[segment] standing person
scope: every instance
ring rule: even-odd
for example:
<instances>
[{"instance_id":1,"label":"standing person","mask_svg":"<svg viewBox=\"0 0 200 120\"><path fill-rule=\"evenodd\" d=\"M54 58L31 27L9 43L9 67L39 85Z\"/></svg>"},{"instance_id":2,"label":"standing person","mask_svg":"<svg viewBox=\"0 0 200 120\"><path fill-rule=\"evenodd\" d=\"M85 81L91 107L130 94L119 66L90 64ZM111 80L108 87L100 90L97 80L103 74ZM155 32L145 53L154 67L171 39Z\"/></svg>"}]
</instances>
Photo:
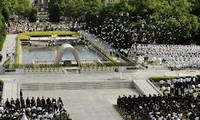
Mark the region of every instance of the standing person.
<instances>
[{"instance_id":1,"label":"standing person","mask_svg":"<svg viewBox=\"0 0 200 120\"><path fill-rule=\"evenodd\" d=\"M21 90L20 88L20 101L23 97L22 88Z\"/></svg>"}]
</instances>

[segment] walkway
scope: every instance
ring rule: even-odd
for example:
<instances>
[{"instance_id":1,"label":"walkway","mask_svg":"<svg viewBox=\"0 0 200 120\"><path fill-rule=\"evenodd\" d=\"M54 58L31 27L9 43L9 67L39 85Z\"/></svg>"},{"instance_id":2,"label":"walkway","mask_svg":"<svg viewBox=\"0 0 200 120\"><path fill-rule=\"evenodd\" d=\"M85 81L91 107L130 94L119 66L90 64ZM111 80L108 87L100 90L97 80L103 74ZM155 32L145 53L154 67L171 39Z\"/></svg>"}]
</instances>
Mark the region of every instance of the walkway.
<instances>
[{"instance_id":1,"label":"walkway","mask_svg":"<svg viewBox=\"0 0 200 120\"><path fill-rule=\"evenodd\" d=\"M4 83L3 91L2 96L3 101L5 102L7 98L8 98L10 101L12 97L14 100L15 100L20 97L19 94L20 89L20 85L19 81L14 79L15 80L5 80Z\"/></svg>"},{"instance_id":2,"label":"walkway","mask_svg":"<svg viewBox=\"0 0 200 120\"><path fill-rule=\"evenodd\" d=\"M2 64L6 61L7 57L6 56L7 54L11 55L12 60L10 61L15 61L13 56L12 55L13 52L15 54L16 45L17 37L19 35L15 34L9 34L5 36L7 37L6 38L3 45L2 52L2 56L3 56L1 64Z\"/></svg>"},{"instance_id":3,"label":"walkway","mask_svg":"<svg viewBox=\"0 0 200 120\"><path fill-rule=\"evenodd\" d=\"M77 31L83 35L91 42L95 45L97 46L106 52L108 53L106 54L109 54L108 50L109 52L109 49L115 49L113 48L107 44L102 41L102 40L91 34L81 30L82 31Z\"/></svg>"},{"instance_id":4,"label":"walkway","mask_svg":"<svg viewBox=\"0 0 200 120\"><path fill-rule=\"evenodd\" d=\"M162 92L158 92L160 91L156 88L157 87L152 84L147 81L149 80L133 80L133 81L135 84L136 89L142 93L143 94L147 96L150 95L148 94L155 95L153 94L157 95Z\"/></svg>"},{"instance_id":5,"label":"walkway","mask_svg":"<svg viewBox=\"0 0 200 120\"><path fill-rule=\"evenodd\" d=\"M72 120L123 120L121 116L120 116L114 108L112 104L116 104L116 101L119 95L133 95L133 94L137 95L137 92L134 91L129 89L103 89L99 90L95 89L91 89L89 90L62 90L42 91L24 91L24 97L40 97L44 96L46 98L48 97L52 98L52 97L56 98L61 97L63 101L65 106L64 106L68 111Z\"/></svg>"},{"instance_id":6,"label":"walkway","mask_svg":"<svg viewBox=\"0 0 200 120\"><path fill-rule=\"evenodd\" d=\"M110 51L113 50L114 52L115 49L109 45L104 42L104 41L97 37L85 31L81 31L83 30L79 31L77 31L86 37L87 39L88 40L94 44L95 45L102 49L102 50L108 54L110 54ZM112 53L112 56L115 57L116 57L116 54Z\"/></svg>"}]
</instances>

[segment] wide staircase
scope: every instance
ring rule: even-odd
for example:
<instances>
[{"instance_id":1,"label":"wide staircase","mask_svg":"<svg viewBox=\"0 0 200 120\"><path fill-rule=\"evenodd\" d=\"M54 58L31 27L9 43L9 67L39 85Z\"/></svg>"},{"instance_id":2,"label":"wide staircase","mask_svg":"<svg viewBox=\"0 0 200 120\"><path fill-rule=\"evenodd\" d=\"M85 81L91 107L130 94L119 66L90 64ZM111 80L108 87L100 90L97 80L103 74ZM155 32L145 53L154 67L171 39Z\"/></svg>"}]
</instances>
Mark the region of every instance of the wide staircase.
<instances>
[{"instance_id":1,"label":"wide staircase","mask_svg":"<svg viewBox=\"0 0 200 120\"><path fill-rule=\"evenodd\" d=\"M21 88L22 90L31 91L49 90L75 90L92 89L117 89L130 88L135 88L133 82L131 81L101 81L97 82L68 82L52 83L23 83L21 84Z\"/></svg>"},{"instance_id":2,"label":"wide staircase","mask_svg":"<svg viewBox=\"0 0 200 120\"><path fill-rule=\"evenodd\" d=\"M162 94L156 86L148 80L133 80L135 88L141 93L148 96L149 94L153 95L156 94L154 95Z\"/></svg>"}]
</instances>

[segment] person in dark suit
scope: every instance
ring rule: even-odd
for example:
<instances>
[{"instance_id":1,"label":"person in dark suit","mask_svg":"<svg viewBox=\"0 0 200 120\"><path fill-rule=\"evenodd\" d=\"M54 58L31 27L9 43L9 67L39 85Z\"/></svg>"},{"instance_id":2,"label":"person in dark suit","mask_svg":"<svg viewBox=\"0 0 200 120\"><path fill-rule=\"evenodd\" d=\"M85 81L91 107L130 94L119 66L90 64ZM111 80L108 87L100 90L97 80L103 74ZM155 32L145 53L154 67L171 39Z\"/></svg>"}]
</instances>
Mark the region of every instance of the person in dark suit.
<instances>
[{"instance_id":1,"label":"person in dark suit","mask_svg":"<svg viewBox=\"0 0 200 120\"><path fill-rule=\"evenodd\" d=\"M20 110L20 102L19 98L17 98L15 104L16 102L16 106L17 110Z\"/></svg>"},{"instance_id":2,"label":"person in dark suit","mask_svg":"<svg viewBox=\"0 0 200 120\"><path fill-rule=\"evenodd\" d=\"M36 101L37 101L37 107L42 107L42 104L40 98L38 97Z\"/></svg>"},{"instance_id":3,"label":"person in dark suit","mask_svg":"<svg viewBox=\"0 0 200 120\"><path fill-rule=\"evenodd\" d=\"M36 104L34 97L32 97L31 101L31 105L32 107L37 105Z\"/></svg>"},{"instance_id":4,"label":"person in dark suit","mask_svg":"<svg viewBox=\"0 0 200 120\"><path fill-rule=\"evenodd\" d=\"M46 105L46 103L44 98L43 96L41 100L42 106L43 110L44 109Z\"/></svg>"},{"instance_id":5,"label":"person in dark suit","mask_svg":"<svg viewBox=\"0 0 200 120\"><path fill-rule=\"evenodd\" d=\"M20 89L20 100L23 96L22 89Z\"/></svg>"},{"instance_id":6,"label":"person in dark suit","mask_svg":"<svg viewBox=\"0 0 200 120\"><path fill-rule=\"evenodd\" d=\"M25 107L25 102L23 96L21 99L21 108L24 109Z\"/></svg>"},{"instance_id":7,"label":"person in dark suit","mask_svg":"<svg viewBox=\"0 0 200 120\"><path fill-rule=\"evenodd\" d=\"M26 107L31 107L30 104L31 103L29 97L27 97L26 102Z\"/></svg>"},{"instance_id":8,"label":"person in dark suit","mask_svg":"<svg viewBox=\"0 0 200 120\"><path fill-rule=\"evenodd\" d=\"M8 99L8 97L5 103L6 107L6 108L10 108L10 103Z\"/></svg>"}]
</instances>

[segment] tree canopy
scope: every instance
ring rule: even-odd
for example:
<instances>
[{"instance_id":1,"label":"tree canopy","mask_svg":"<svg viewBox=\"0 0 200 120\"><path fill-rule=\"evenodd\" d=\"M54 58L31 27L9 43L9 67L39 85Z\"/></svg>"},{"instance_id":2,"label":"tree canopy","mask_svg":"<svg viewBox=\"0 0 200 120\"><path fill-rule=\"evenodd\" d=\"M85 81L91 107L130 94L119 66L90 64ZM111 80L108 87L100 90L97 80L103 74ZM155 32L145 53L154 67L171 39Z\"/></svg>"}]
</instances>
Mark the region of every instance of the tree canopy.
<instances>
[{"instance_id":1,"label":"tree canopy","mask_svg":"<svg viewBox=\"0 0 200 120\"><path fill-rule=\"evenodd\" d=\"M115 36L115 32L117 35L117 31L113 32L113 30L106 26L109 22L116 26L119 26L119 32L125 36L127 41L132 43L136 42L149 43L156 43L179 44L190 44L190 40L195 36L199 34L199 19L200 11L199 13L200 4L200 0L125 0L106 4L101 0L52 0L56 6L52 6L49 3L49 8L50 16L56 17L63 16L67 17L71 20L82 22L86 22L87 28L89 28L90 32L94 32L96 34L103 34L100 32L104 31L111 32L113 36ZM56 12L59 14L55 15L55 11L50 12L51 8L56 10L56 8L61 8ZM111 41L116 42L116 38L112 36L108 41L113 40ZM105 28L102 27L105 26Z\"/></svg>"},{"instance_id":2,"label":"tree canopy","mask_svg":"<svg viewBox=\"0 0 200 120\"><path fill-rule=\"evenodd\" d=\"M36 9L32 7L29 0L0 0L0 48L1 50L6 34L6 28L5 23L11 18L9 17L13 14L20 15L30 18L28 19L31 20L35 21L36 17L36 13L37 13Z\"/></svg>"}]
</instances>

